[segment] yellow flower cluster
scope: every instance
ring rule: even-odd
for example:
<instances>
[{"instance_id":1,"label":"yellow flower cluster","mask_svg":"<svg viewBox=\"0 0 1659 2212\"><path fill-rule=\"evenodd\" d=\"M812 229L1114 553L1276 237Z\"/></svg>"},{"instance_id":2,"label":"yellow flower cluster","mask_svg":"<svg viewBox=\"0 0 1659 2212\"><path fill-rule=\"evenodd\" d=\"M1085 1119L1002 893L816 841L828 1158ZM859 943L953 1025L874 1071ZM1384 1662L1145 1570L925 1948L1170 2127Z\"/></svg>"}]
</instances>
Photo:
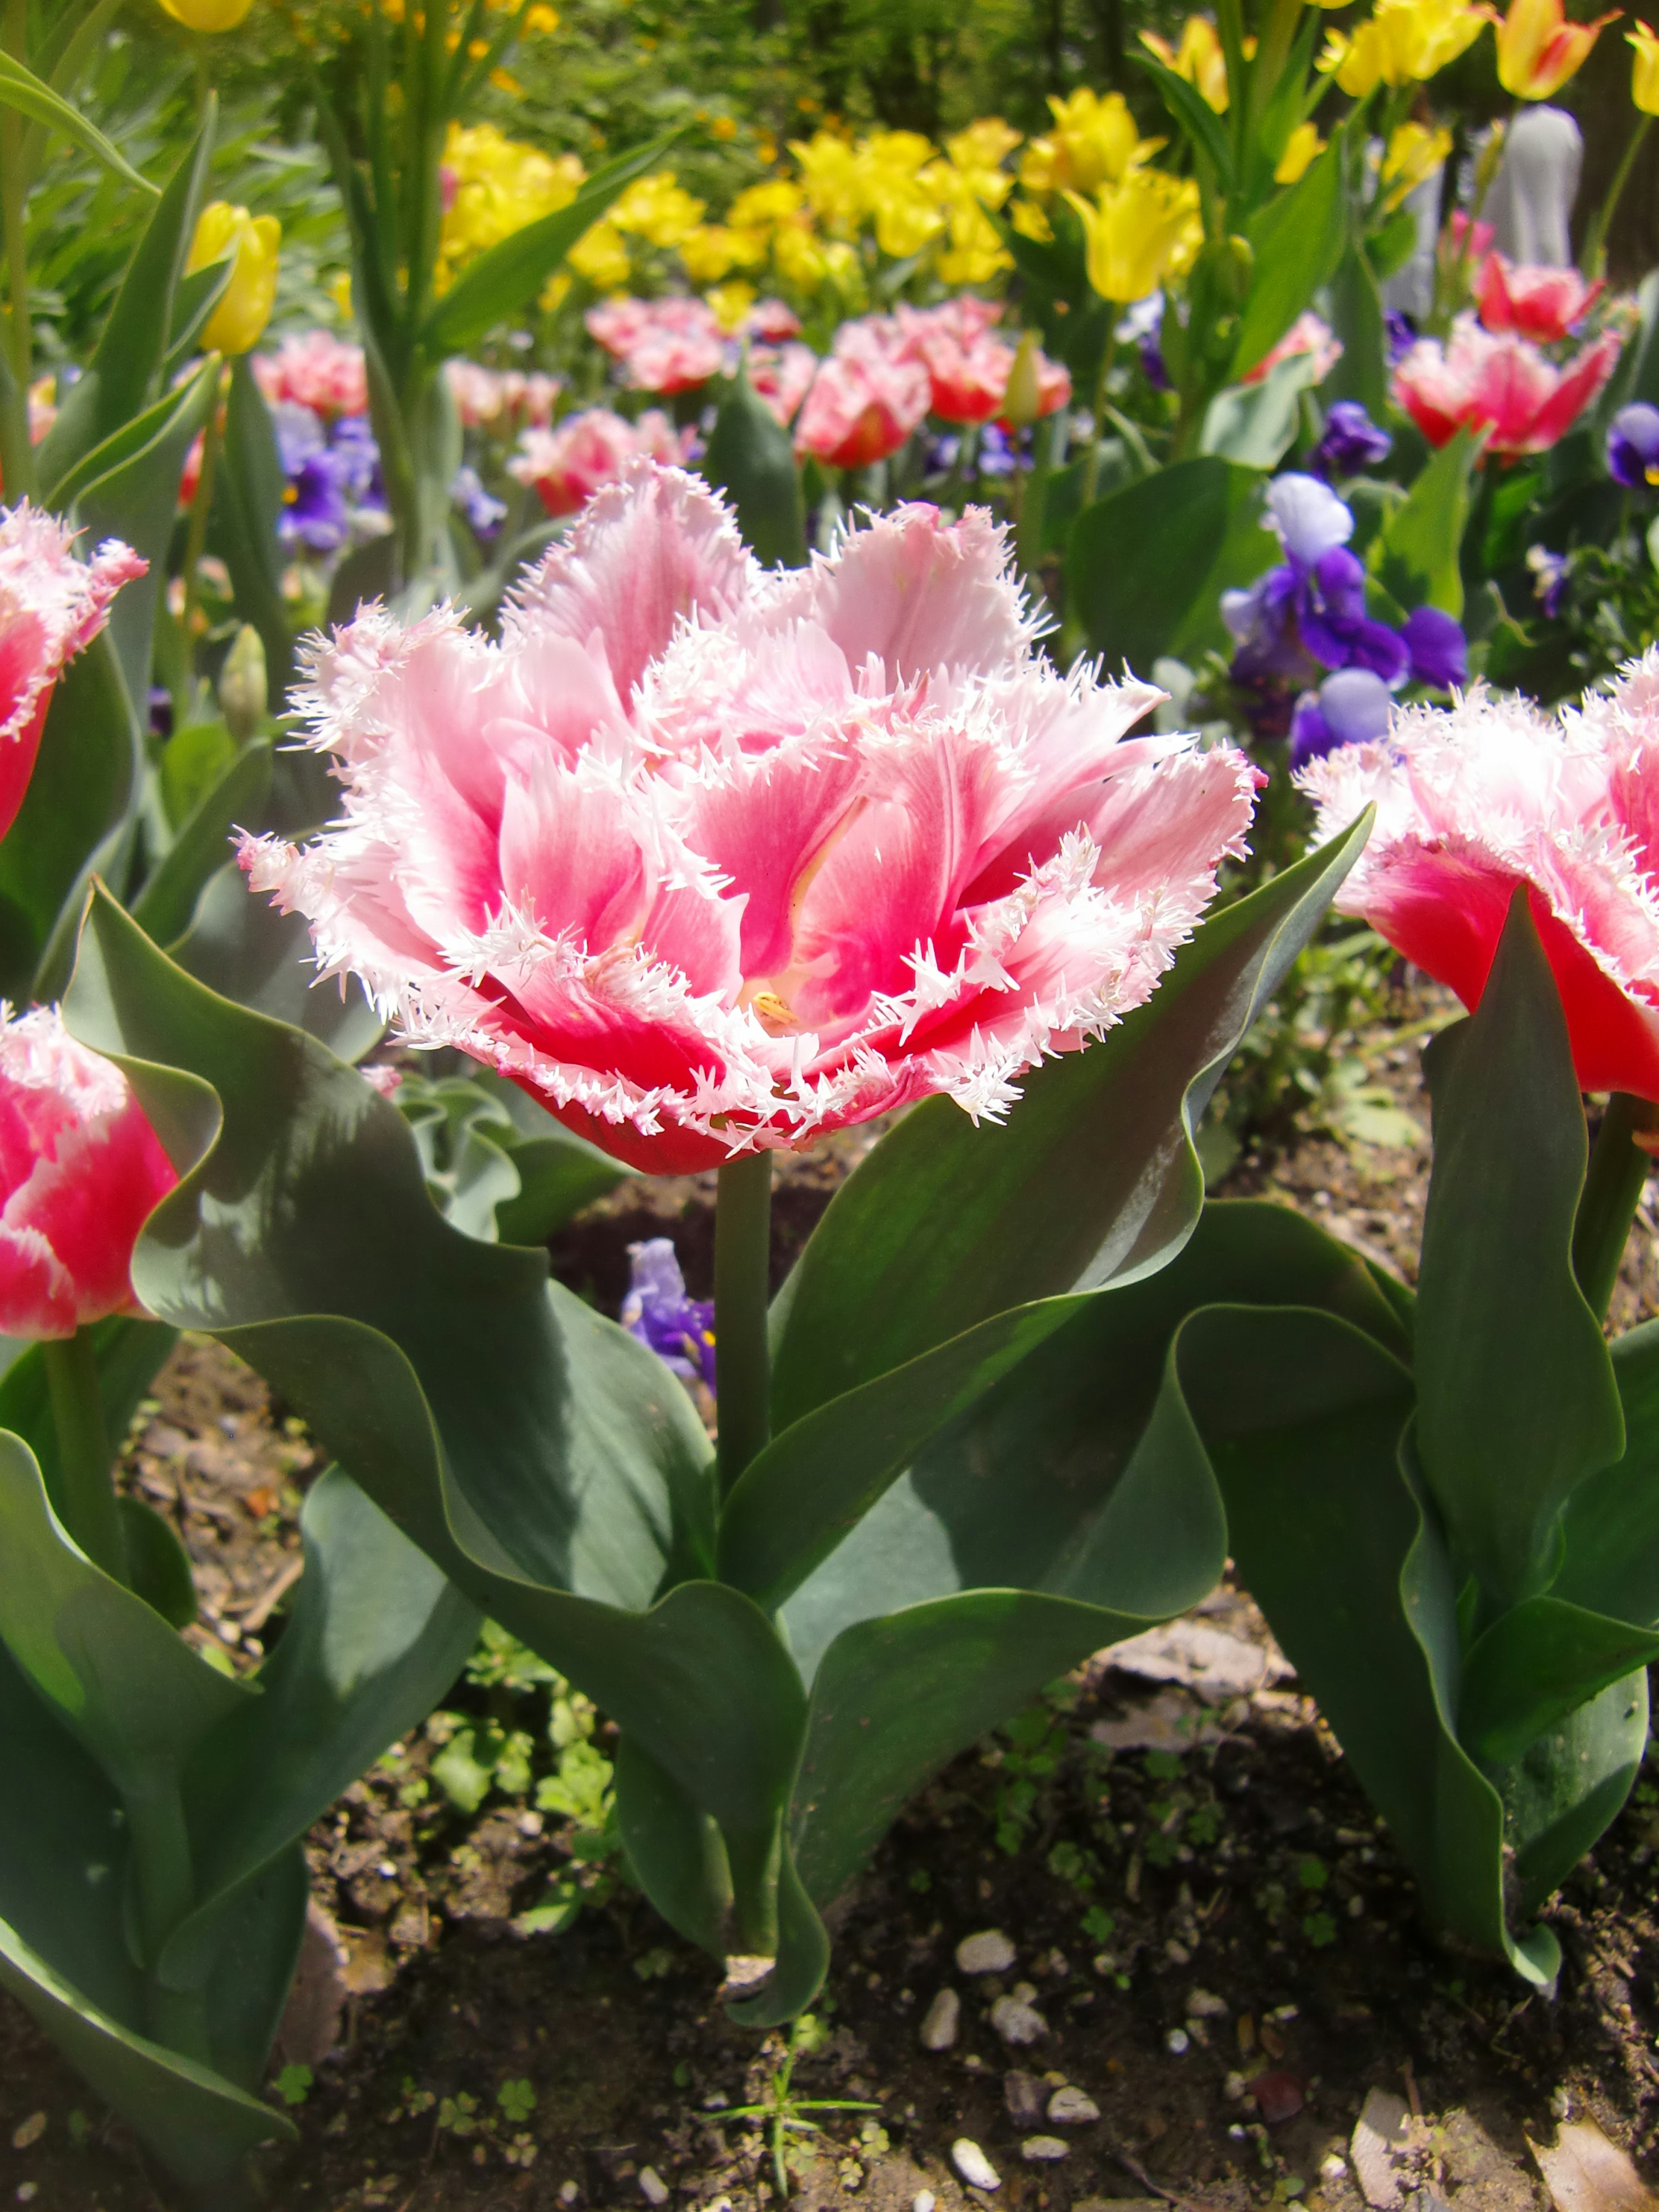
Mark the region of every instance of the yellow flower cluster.
<instances>
[{"instance_id":1,"label":"yellow flower cluster","mask_svg":"<svg viewBox=\"0 0 1659 2212\"><path fill-rule=\"evenodd\" d=\"M1118 185L1131 168L1146 162L1166 142L1156 138L1142 139L1125 100L1116 91L1100 96L1085 87L1066 98L1050 94L1048 103L1055 122L1050 134L1031 140L1020 163L1019 182L1026 192L1041 197L1056 191L1094 191L1103 185Z\"/></svg>"},{"instance_id":2,"label":"yellow flower cluster","mask_svg":"<svg viewBox=\"0 0 1659 2212\"><path fill-rule=\"evenodd\" d=\"M1054 129L1026 148L1019 179L1027 195L1011 210L1011 221L1021 234L1042 240L1053 234L1042 201L1058 191L1074 207L1084 225L1090 283L1101 295L1121 303L1136 300L1189 268L1203 240L1198 185L1149 166L1165 140L1142 137L1121 94L1099 95L1085 88L1064 99L1050 95ZM1213 28L1203 18L1189 18L1178 50L1149 39L1167 65L1190 77L1210 104L1225 105L1224 69L1218 78L1210 63L1220 59Z\"/></svg>"},{"instance_id":3,"label":"yellow flower cluster","mask_svg":"<svg viewBox=\"0 0 1659 2212\"><path fill-rule=\"evenodd\" d=\"M1433 76L1468 49L1493 15L1491 8L1475 0L1377 0L1372 16L1356 26L1352 34L1330 30L1316 67L1324 74L1334 75L1340 89L1356 98L1370 93L1379 82L1395 88Z\"/></svg>"},{"instance_id":4,"label":"yellow flower cluster","mask_svg":"<svg viewBox=\"0 0 1659 2212\"><path fill-rule=\"evenodd\" d=\"M1411 191L1442 168L1453 147L1452 132L1443 127L1430 129L1414 121L1400 124L1391 136L1381 166L1384 209L1391 210L1401 205Z\"/></svg>"},{"instance_id":5,"label":"yellow flower cluster","mask_svg":"<svg viewBox=\"0 0 1659 2212\"><path fill-rule=\"evenodd\" d=\"M447 206L440 234L436 284L443 291L465 262L532 222L570 204L575 198L586 173L574 154L554 157L507 137L492 125L465 126L452 123L447 137L443 161ZM625 252L621 280L627 278Z\"/></svg>"},{"instance_id":6,"label":"yellow flower cluster","mask_svg":"<svg viewBox=\"0 0 1659 2212\"><path fill-rule=\"evenodd\" d=\"M1194 180L1176 179L1166 172L1139 166L1127 171L1120 182L1104 185L1092 201L1069 191L1066 196L1082 222L1085 235L1088 277L1091 287L1108 301L1122 306L1146 296L1167 277L1185 272L1202 243L1199 188Z\"/></svg>"},{"instance_id":7,"label":"yellow flower cluster","mask_svg":"<svg viewBox=\"0 0 1659 2212\"><path fill-rule=\"evenodd\" d=\"M1194 85L1205 100L1216 112L1225 112L1230 101L1224 52L1214 25L1206 17L1193 15L1185 21L1179 46L1172 50L1168 41L1153 33L1141 32L1139 42L1169 68Z\"/></svg>"}]
</instances>

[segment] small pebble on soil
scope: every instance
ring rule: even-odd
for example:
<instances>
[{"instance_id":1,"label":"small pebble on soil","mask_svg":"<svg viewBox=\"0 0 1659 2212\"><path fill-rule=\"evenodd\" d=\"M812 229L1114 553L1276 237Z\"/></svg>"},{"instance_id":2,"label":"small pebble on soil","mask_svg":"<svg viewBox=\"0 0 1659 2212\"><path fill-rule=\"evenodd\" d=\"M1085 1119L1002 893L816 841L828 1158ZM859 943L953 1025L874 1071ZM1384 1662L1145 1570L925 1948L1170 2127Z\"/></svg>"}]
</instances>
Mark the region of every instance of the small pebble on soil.
<instances>
[{"instance_id":1,"label":"small pebble on soil","mask_svg":"<svg viewBox=\"0 0 1659 2212\"><path fill-rule=\"evenodd\" d=\"M1014 1945L1001 1929L992 1929L969 1935L957 1946L956 1960L958 1969L965 1974L975 1975L1004 1972L1013 1965L1017 1954Z\"/></svg>"},{"instance_id":2,"label":"small pebble on soil","mask_svg":"<svg viewBox=\"0 0 1659 2212\"><path fill-rule=\"evenodd\" d=\"M1035 2135L1023 2141L1021 2148L1023 2159L1032 2163L1053 2162L1066 2159L1069 2154L1069 2146L1059 2138L1044 2135Z\"/></svg>"},{"instance_id":3,"label":"small pebble on soil","mask_svg":"<svg viewBox=\"0 0 1659 2212\"><path fill-rule=\"evenodd\" d=\"M1097 2122L1101 2117L1100 2108L1087 2094L1074 2087L1067 2086L1057 2089L1048 2103L1046 2117L1052 2122L1064 2125L1084 2125Z\"/></svg>"},{"instance_id":4,"label":"small pebble on soil","mask_svg":"<svg viewBox=\"0 0 1659 2212\"><path fill-rule=\"evenodd\" d=\"M994 2190L1000 2186L1000 2178L979 2145L970 2138L960 2137L953 2142L951 2154L951 2161L959 2177L971 2188Z\"/></svg>"},{"instance_id":5,"label":"small pebble on soil","mask_svg":"<svg viewBox=\"0 0 1659 2212\"><path fill-rule=\"evenodd\" d=\"M957 2037L960 2014L960 1996L953 1988L940 1989L932 2002L920 2026L919 2039L923 2048L935 2052L953 2047Z\"/></svg>"}]
</instances>

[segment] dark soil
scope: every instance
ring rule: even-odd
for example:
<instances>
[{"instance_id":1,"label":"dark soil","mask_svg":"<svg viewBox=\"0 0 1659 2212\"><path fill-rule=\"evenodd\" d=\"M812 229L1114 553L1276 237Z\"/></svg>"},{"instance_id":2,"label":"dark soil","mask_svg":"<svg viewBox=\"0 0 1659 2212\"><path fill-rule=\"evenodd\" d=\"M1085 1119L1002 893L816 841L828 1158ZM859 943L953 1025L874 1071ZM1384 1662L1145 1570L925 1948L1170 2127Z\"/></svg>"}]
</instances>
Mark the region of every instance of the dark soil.
<instances>
[{"instance_id":1,"label":"dark soil","mask_svg":"<svg viewBox=\"0 0 1659 2212\"><path fill-rule=\"evenodd\" d=\"M960 1759L907 1810L841 1917L817 2049L794 2062L797 2095L866 2102L791 2139L791 2189L802 2204L957 2212L970 2197L951 2164L958 2137L977 2143L1000 2178L998 2200L1036 2212L1137 2200L1226 2211L1287 2201L1358 2212L1347 2144L1368 2089L1388 2089L1424 2116L1411 2204L1488 2212L1547 2203L1526 2148L1583 2111L1641 2157L1659 2140L1659 1927L1650 1905L1659 1790L1648 1784L1546 1911L1566 1960L1554 2001L1444 1947L1423 1923L1411 1881L1244 1595L1224 1588L1186 1627L1102 1656L1014 1726ZM755 2212L778 2196L769 2139L733 2108L764 2095L784 2047L732 2027L718 2001L718 1969L675 1939L585 1840L584 1822L536 1806L564 1741L606 1725L500 1645L455 1688L446 1710L349 1790L309 1840L319 1926L280 2053L302 2142L265 2166L270 2203L282 2211L507 2212L668 2204ZM184 1343L129 1442L127 1477L178 1520L196 1562L207 1634L250 1666L279 1623L298 1548L293 1518L313 1458L298 1425L272 1419L264 1386L214 1344ZM9 2001L0 1999L0 2193L47 2212L132 2212L175 2203L164 2181ZM1241 1162L1228 1192L1278 1195L1410 1277L1426 1185L1427 1148L1372 1152L1316 1138ZM555 1248L560 1274L616 1310L631 1239L672 1233L694 1293L707 1291L712 1255L712 1178L624 1185ZM787 1176L776 1206L780 1274L870 1132ZM1644 1210L1613 1312L1620 1327L1659 1309L1654 1221ZM441 1779L459 1743L495 1768L493 1786L465 1812ZM968 1976L955 1960L963 1937L995 1928L1015 1948L1006 1972ZM962 2000L954 2046L924 2049L920 2024L945 1987ZM1042 2116L1066 2084L1092 2099L1101 2118L1071 2126ZM563 1933L533 1932L538 1908L580 1892L587 1902ZM1411 1051L1386 1079L1427 1130ZM1007 1997L1034 2040L1008 2045L989 2015ZM1065 2156L1030 2160L1021 2147L1046 2136Z\"/></svg>"}]
</instances>

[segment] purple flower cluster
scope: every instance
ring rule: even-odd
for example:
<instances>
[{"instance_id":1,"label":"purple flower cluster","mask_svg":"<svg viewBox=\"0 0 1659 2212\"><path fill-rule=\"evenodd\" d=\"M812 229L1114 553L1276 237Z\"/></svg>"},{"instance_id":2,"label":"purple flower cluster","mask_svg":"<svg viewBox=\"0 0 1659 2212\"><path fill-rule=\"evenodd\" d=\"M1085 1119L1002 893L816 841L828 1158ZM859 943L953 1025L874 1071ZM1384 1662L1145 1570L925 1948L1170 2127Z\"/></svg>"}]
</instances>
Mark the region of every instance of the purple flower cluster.
<instances>
[{"instance_id":1,"label":"purple flower cluster","mask_svg":"<svg viewBox=\"0 0 1659 2212\"><path fill-rule=\"evenodd\" d=\"M1392 448L1392 435L1372 422L1364 405L1358 401L1334 401L1327 412L1323 434L1310 458L1310 472L1325 480L1352 477L1385 459Z\"/></svg>"},{"instance_id":2,"label":"purple flower cluster","mask_svg":"<svg viewBox=\"0 0 1659 2212\"><path fill-rule=\"evenodd\" d=\"M717 1387L713 1302L690 1299L672 1241L666 1238L654 1238L629 1246L632 1280L619 1314L622 1325L686 1382L702 1381L713 1393Z\"/></svg>"},{"instance_id":3,"label":"purple flower cluster","mask_svg":"<svg viewBox=\"0 0 1659 2212\"><path fill-rule=\"evenodd\" d=\"M1659 482L1659 409L1645 402L1635 402L1617 411L1609 425L1606 442L1606 460L1609 474L1618 483L1630 489L1644 489Z\"/></svg>"},{"instance_id":4,"label":"purple flower cluster","mask_svg":"<svg viewBox=\"0 0 1659 2212\"><path fill-rule=\"evenodd\" d=\"M1298 767L1323 751L1372 733L1379 714L1385 728L1389 696L1408 682L1443 691L1467 681L1467 641L1454 618L1434 607L1419 607L1398 630L1366 612L1364 568L1347 547L1355 520L1344 501L1320 477L1293 472L1277 477L1267 493L1268 516L1287 557L1248 588L1222 594L1221 616L1237 642L1231 673L1243 687L1267 694L1287 684L1302 687L1291 721L1291 763Z\"/></svg>"},{"instance_id":5,"label":"purple flower cluster","mask_svg":"<svg viewBox=\"0 0 1659 2212\"><path fill-rule=\"evenodd\" d=\"M272 409L279 453L287 483L278 533L284 546L320 553L336 552L349 543L360 517L378 529L385 522L386 498L378 448L366 416L343 416L327 427L309 406L285 401Z\"/></svg>"}]
</instances>

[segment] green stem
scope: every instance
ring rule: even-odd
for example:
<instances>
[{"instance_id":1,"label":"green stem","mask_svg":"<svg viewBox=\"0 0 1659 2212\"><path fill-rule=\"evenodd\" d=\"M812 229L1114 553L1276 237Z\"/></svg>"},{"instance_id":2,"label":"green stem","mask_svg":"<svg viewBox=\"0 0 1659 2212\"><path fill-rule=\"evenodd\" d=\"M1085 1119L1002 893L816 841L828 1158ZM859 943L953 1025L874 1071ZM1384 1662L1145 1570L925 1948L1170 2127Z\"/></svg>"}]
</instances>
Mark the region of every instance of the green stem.
<instances>
[{"instance_id":1,"label":"green stem","mask_svg":"<svg viewBox=\"0 0 1659 2212\"><path fill-rule=\"evenodd\" d=\"M1079 506L1086 508L1095 499L1099 471L1099 448L1104 422L1107 386L1116 349L1116 319L1121 310L1117 303L1111 301L1112 317L1092 394L1091 409L1092 422L1090 448L1085 459Z\"/></svg>"},{"instance_id":2,"label":"green stem","mask_svg":"<svg viewBox=\"0 0 1659 2212\"><path fill-rule=\"evenodd\" d=\"M1653 1160L1633 1139L1634 1133L1659 1127L1659 1107L1625 1093L1613 1094L1593 1147L1575 1224L1571 1255L1573 1269L1582 1291L1599 1321L1606 1317L1632 1220Z\"/></svg>"},{"instance_id":3,"label":"green stem","mask_svg":"<svg viewBox=\"0 0 1659 2212\"><path fill-rule=\"evenodd\" d=\"M1275 0L1251 69L1247 133L1253 136L1283 73L1304 10L1304 0Z\"/></svg>"},{"instance_id":4,"label":"green stem","mask_svg":"<svg viewBox=\"0 0 1659 2212\"><path fill-rule=\"evenodd\" d=\"M191 1848L176 1771L158 1763L147 1763L122 1789L131 1849L141 1947L147 1970L146 2022L150 2036L170 2049L204 2064L212 2063L204 1990L173 1990L162 1984L155 1971L168 1939L191 1911L195 1901Z\"/></svg>"},{"instance_id":5,"label":"green stem","mask_svg":"<svg viewBox=\"0 0 1659 2212\"><path fill-rule=\"evenodd\" d=\"M64 1522L70 1535L92 1562L120 1583L127 1580L125 1544L112 1474L112 1460L95 1358L89 1332L83 1327L70 1338L44 1341L41 1347L58 1446Z\"/></svg>"},{"instance_id":6,"label":"green stem","mask_svg":"<svg viewBox=\"0 0 1659 2212\"><path fill-rule=\"evenodd\" d=\"M26 224L27 182L24 166L25 121L9 106L0 114L0 227L3 231L8 291L6 360L11 389L7 392L0 428L0 467L3 468L5 495L9 501L38 495L38 483L27 418L28 390L32 372L32 341ZM27 65L27 0L5 0L3 43L9 58Z\"/></svg>"},{"instance_id":7,"label":"green stem","mask_svg":"<svg viewBox=\"0 0 1659 2212\"><path fill-rule=\"evenodd\" d=\"M184 592L181 621L186 668L194 675L194 620L199 599L199 567L205 550L206 534L212 501L220 434L220 402L216 392L204 431L204 448L198 484L190 514L184 560Z\"/></svg>"},{"instance_id":8,"label":"green stem","mask_svg":"<svg viewBox=\"0 0 1659 2212\"><path fill-rule=\"evenodd\" d=\"M722 1496L726 1495L769 1438L769 1357L767 1328L769 1278L770 1152L763 1151L731 1160L719 1170L714 1258L715 1328L718 1386L718 1460Z\"/></svg>"},{"instance_id":9,"label":"green stem","mask_svg":"<svg viewBox=\"0 0 1659 2212\"><path fill-rule=\"evenodd\" d=\"M1650 114L1642 113L1638 118L1607 193L1587 232L1580 259L1581 272L1591 281L1605 273L1606 240L1611 222L1629 179L1637 156L1654 119Z\"/></svg>"}]
</instances>

